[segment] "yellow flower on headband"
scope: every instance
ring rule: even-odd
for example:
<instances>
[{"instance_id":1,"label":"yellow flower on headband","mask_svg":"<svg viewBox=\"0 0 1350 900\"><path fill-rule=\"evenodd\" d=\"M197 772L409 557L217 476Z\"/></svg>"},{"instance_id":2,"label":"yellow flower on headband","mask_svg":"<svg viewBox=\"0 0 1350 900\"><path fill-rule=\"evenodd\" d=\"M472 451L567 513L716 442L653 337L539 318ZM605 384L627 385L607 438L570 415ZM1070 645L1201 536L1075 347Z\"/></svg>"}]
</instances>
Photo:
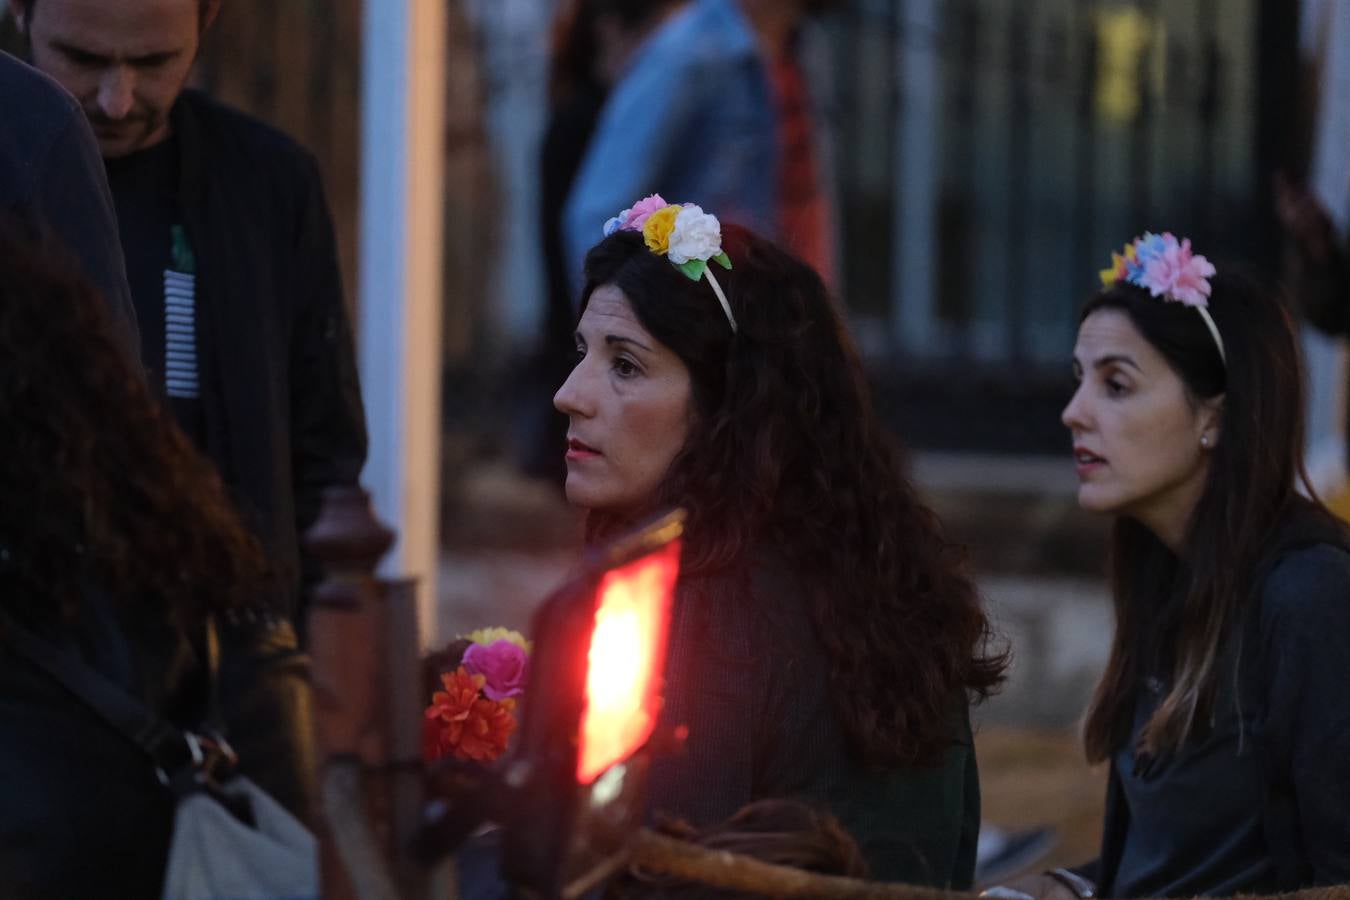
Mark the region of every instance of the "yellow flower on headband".
<instances>
[{"instance_id":1,"label":"yellow flower on headband","mask_svg":"<svg viewBox=\"0 0 1350 900\"><path fill-rule=\"evenodd\" d=\"M670 205L651 214L643 225L643 234L645 243L648 248L659 255L664 255L668 252L670 237L675 228L676 220L683 207Z\"/></svg>"},{"instance_id":2,"label":"yellow flower on headband","mask_svg":"<svg viewBox=\"0 0 1350 900\"><path fill-rule=\"evenodd\" d=\"M1112 253L1112 263L1110 267L1100 271L1099 276L1104 287L1108 287L1117 282L1122 276L1122 274L1125 270L1125 257L1118 253Z\"/></svg>"},{"instance_id":3,"label":"yellow flower on headband","mask_svg":"<svg viewBox=\"0 0 1350 900\"><path fill-rule=\"evenodd\" d=\"M512 630L501 627L493 627L475 630L466 635L457 635L457 639L467 639L476 644L488 646L499 640L506 640L522 648L528 652L532 651L532 643L517 631Z\"/></svg>"}]
</instances>

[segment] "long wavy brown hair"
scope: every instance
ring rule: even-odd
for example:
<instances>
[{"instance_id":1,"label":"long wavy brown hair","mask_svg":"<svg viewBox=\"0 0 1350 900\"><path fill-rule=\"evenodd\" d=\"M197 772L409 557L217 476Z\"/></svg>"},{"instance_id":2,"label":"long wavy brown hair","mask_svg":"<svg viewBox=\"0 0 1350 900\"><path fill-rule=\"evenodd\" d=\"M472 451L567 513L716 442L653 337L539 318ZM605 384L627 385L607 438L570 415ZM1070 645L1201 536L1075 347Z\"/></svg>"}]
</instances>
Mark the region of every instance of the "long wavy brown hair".
<instances>
[{"instance_id":1,"label":"long wavy brown hair","mask_svg":"<svg viewBox=\"0 0 1350 900\"><path fill-rule=\"evenodd\" d=\"M1286 527L1295 518L1342 543L1345 535L1330 513L1316 500L1303 465L1304 423L1303 372L1293 323L1278 294L1256 280L1226 266L1213 279L1208 309L1223 339L1227 364L1199 314L1182 304L1161 302L1134 285L1118 284L1099 293L1083 308L1082 319L1103 309L1124 314L1181 378L1191 404L1222 397L1222 425L1219 441L1211 451L1208 477L1178 554L1137 521L1121 517L1114 524L1110 562L1116 626L1110 656L1087 713L1084 744L1090 762L1106 761L1130 739L1136 694L1142 677L1158 673L1166 678L1170 689L1136 737L1136 753L1156 759L1206 731L1220 679L1237 675L1223 665L1223 648L1234 627L1258 599L1263 568L1279 552ZM1300 497L1295 486L1301 481L1312 499ZM1148 638L1166 636L1160 647Z\"/></svg>"},{"instance_id":2,"label":"long wavy brown hair","mask_svg":"<svg viewBox=\"0 0 1350 900\"><path fill-rule=\"evenodd\" d=\"M117 339L101 296L83 279L71 274L78 269L48 241L35 241L27 229L12 225L0 228L0 488L0 597L11 614L34 625L74 619L84 591L93 586L167 620L190 622L207 611L235 606L243 590L258 585L265 571L257 541L240 523L211 464L193 448L149 389Z\"/></svg>"},{"instance_id":3,"label":"long wavy brown hair","mask_svg":"<svg viewBox=\"0 0 1350 900\"><path fill-rule=\"evenodd\" d=\"M695 573L746 563L755 548L768 544L792 561L808 593L814 622L826 652L842 724L864 762L884 765L927 763L939 758L952 739L952 702L964 692L983 699L999 684L1008 659L988 649L992 631L965 565L965 551L949 540L906 476L898 445L877 421L862 363L822 281L810 267L742 227L723 225L723 246L733 262L732 271L716 270L740 328L734 335L709 284L682 275L669 261L649 251L638 233L620 231L598 244L587 257L583 308L594 288L611 283L623 291L646 330L678 355L690 371L696 422L653 501L656 507L683 506L689 511L684 568ZM622 523L593 511L587 529L598 538Z\"/></svg>"}]
</instances>

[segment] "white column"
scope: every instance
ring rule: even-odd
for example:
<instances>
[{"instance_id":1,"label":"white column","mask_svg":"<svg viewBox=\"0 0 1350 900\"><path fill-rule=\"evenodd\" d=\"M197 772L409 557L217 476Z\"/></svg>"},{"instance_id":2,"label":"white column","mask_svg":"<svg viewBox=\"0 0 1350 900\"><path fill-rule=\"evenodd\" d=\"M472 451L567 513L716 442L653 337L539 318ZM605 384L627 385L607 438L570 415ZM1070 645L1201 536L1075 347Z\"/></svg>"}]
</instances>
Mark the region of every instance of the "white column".
<instances>
[{"instance_id":1,"label":"white column","mask_svg":"<svg viewBox=\"0 0 1350 900\"><path fill-rule=\"evenodd\" d=\"M398 531L398 541L383 563L382 576L415 578L418 582L419 638L424 649L435 636L439 506L443 152L446 0L365 0L363 34L360 272L360 366L370 434L370 452L364 478L379 518Z\"/></svg>"}]
</instances>

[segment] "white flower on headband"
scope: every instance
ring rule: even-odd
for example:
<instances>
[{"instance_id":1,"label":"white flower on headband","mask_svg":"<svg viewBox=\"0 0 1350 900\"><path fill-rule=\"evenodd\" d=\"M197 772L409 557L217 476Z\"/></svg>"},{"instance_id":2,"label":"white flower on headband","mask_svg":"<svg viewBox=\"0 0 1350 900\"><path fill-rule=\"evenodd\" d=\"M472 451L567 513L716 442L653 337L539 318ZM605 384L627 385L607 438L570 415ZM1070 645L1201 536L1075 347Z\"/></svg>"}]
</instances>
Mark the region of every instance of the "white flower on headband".
<instances>
[{"instance_id":1,"label":"white flower on headband","mask_svg":"<svg viewBox=\"0 0 1350 900\"><path fill-rule=\"evenodd\" d=\"M698 205L685 205L677 216L668 244L668 258L676 265L683 265L692 260L708 260L721 253L721 240L720 223L716 217L706 213Z\"/></svg>"},{"instance_id":2,"label":"white flower on headband","mask_svg":"<svg viewBox=\"0 0 1350 900\"><path fill-rule=\"evenodd\" d=\"M646 247L658 256L664 256L686 277L695 281L706 280L713 290L734 333L739 329L727 298L708 264L712 261L727 271L732 269L731 258L722 250L720 223L717 218L693 204L676 205L667 203L658 193L645 198L606 222L603 230L606 238L619 230L636 232L642 235Z\"/></svg>"}]
</instances>

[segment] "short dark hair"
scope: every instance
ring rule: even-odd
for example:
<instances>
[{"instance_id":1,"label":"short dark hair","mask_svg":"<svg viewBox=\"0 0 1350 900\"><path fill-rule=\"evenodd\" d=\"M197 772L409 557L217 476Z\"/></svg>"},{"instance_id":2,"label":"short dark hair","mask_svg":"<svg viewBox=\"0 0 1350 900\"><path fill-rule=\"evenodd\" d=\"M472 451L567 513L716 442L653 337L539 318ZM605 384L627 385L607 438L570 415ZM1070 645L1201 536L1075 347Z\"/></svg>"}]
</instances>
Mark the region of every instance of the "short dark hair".
<instances>
[{"instance_id":1,"label":"short dark hair","mask_svg":"<svg viewBox=\"0 0 1350 900\"><path fill-rule=\"evenodd\" d=\"M28 0L27 5L27 20L24 24L26 28L30 26L36 8L38 4L38 0ZM207 4L211 0L197 0L197 4L200 17L204 11Z\"/></svg>"}]
</instances>

